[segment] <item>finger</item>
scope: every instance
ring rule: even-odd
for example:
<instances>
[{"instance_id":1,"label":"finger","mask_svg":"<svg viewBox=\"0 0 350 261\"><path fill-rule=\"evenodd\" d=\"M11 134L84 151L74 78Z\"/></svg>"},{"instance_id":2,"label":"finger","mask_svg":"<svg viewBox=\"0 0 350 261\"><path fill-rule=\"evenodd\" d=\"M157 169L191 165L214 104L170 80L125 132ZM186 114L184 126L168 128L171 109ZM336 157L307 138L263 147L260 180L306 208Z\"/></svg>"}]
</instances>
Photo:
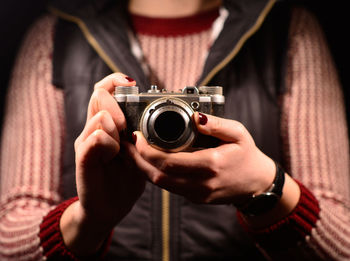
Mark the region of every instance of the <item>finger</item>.
<instances>
[{"instance_id":1,"label":"finger","mask_svg":"<svg viewBox=\"0 0 350 261\"><path fill-rule=\"evenodd\" d=\"M146 174L147 172L146 178L150 180L152 180L152 175L153 177L163 174L158 169L143 158L137 150L135 146L129 142L125 141L122 141L122 146L125 151L125 155L124 158L128 158L132 160L132 164L134 164L141 172Z\"/></svg>"},{"instance_id":2,"label":"finger","mask_svg":"<svg viewBox=\"0 0 350 261\"><path fill-rule=\"evenodd\" d=\"M83 142L96 130L101 129L118 142L120 141L119 136L118 130L113 120L111 115L106 111L100 111L89 120L86 124L83 131L77 139L76 144L76 146Z\"/></svg>"},{"instance_id":3,"label":"finger","mask_svg":"<svg viewBox=\"0 0 350 261\"><path fill-rule=\"evenodd\" d=\"M251 136L247 130L244 125L237 121L231 120L226 119L218 117L212 115L195 112L193 117L197 127L198 131L203 134L215 137L223 141L228 142L240 143L243 140L248 138L252 140Z\"/></svg>"},{"instance_id":4,"label":"finger","mask_svg":"<svg viewBox=\"0 0 350 261\"><path fill-rule=\"evenodd\" d=\"M194 175L199 174L204 178L213 175L215 171L212 167L216 165L214 164L219 157L220 152L213 149L202 150L193 152L185 152L169 153L158 150L149 145L144 137L141 132L135 130L134 134L136 135L136 141L135 145L137 150L143 158L154 166L159 170L167 174L175 175L180 176L190 174Z\"/></svg>"},{"instance_id":5,"label":"finger","mask_svg":"<svg viewBox=\"0 0 350 261\"><path fill-rule=\"evenodd\" d=\"M104 89L108 91L109 93L113 93L116 86L134 86L136 83L133 79L126 75L118 72L119 73L114 73L107 76L95 84L94 89L95 90L100 89Z\"/></svg>"},{"instance_id":6,"label":"finger","mask_svg":"<svg viewBox=\"0 0 350 261\"><path fill-rule=\"evenodd\" d=\"M151 181L154 184L162 188L170 191L173 190L172 187L185 183L184 179L172 177L167 175L150 163L144 159L141 155L137 150L135 146L128 142L123 141L123 147L125 148L126 152L128 155L133 161L138 168L144 173L145 173L147 179Z\"/></svg>"},{"instance_id":7,"label":"finger","mask_svg":"<svg viewBox=\"0 0 350 261\"><path fill-rule=\"evenodd\" d=\"M147 161L140 155L135 146L130 143L125 142L125 146L129 152L130 157L134 159L133 160L135 164L146 176L145 178L154 184L161 188L173 193L184 196L193 201L202 203L209 193L210 189L206 184L210 183L207 181L211 179L202 178L198 180L194 175L169 175L163 172Z\"/></svg>"},{"instance_id":8,"label":"finger","mask_svg":"<svg viewBox=\"0 0 350 261\"><path fill-rule=\"evenodd\" d=\"M208 195L210 195L212 191L211 182L212 179L203 175L193 175L195 172L187 173L187 176L183 173L179 172L175 175L169 175L169 173L165 173L159 169L143 158L134 145L126 142L126 146L129 146L129 150L132 158L134 159L135 165L145 173L147 179L151 182L159 187L168 191L185 197L194 202L201 203L208 201ZM180 153L170 153L166 155L175 155Z\"/></svg>"},{"instance_id":9,"label":"finger","mask_svg":"<svg viewBox=\"0 0 350 261\"><path fill-rule=\"evenodd\" d=\"M107 111L111 116L114 122L117 127L118 131L124 130L126 127L126 121L123 113L113 96L104 89L100 88L95 90L92 95L89 102L87 120L88 121L95 115L99 112L102 111Z\"/></svg>"},{"instance_id":10,"label":"finger","mask_svg":"<svg viewBox=\"0 0 350 261\"><path fill-rule=\"evenodd\" d=\"M99 129L94 131L89 137L76 148L76 160L78 165L84 168L88 168L92 166L96 166L108 162L114 158L118 153L120 149L119 143L115 141L112 137L102 130Z\"/></svg>"}]
</instances>

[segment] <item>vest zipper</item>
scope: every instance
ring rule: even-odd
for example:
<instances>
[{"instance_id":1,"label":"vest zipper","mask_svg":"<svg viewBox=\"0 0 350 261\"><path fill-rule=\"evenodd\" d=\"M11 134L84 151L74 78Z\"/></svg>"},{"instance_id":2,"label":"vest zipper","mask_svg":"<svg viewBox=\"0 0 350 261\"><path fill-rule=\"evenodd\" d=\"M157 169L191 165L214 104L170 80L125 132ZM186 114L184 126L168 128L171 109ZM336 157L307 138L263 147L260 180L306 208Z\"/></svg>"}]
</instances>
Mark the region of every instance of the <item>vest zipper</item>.
<instances>
[{"instance_id":1,"label":"vest zipper","mask_svg":"<svg viewBox=\"0 0 350 261\"><path fill-rule=\"evenodd\" d=\"M169 261L170 259L170 194L167 190L162 190L162 261Z\"/></svg>"}]
</instances>

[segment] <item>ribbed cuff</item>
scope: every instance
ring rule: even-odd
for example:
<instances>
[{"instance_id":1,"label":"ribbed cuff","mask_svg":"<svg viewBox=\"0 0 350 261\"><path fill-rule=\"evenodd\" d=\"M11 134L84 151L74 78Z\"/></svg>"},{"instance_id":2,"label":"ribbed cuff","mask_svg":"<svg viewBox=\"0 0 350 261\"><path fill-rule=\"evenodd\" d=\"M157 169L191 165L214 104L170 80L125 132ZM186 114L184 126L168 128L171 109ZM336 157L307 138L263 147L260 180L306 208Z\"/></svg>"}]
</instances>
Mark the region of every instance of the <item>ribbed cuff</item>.
<instances>
[{"instance_id":1,"label":"ribbed cuff","mask_svg":"<svg viewBox=\"0 0 350 261\"><path fill-rule=\"evenodd\" d=\"M305 239L305 236L310 235L312 228L314 228L319 216L320 208L317 200L311 192L297 180L295 180L299 185L301 193L299 201L295 208L288 216L276 223L264 229L258 230L252 229L244 220L240 212L237 211L237 215L240 222L244 229L252 235L261 247L269 249L279 249L287 247L288 248Z\"/></svg>"},{"instance_id":2,"label":"ribbed cuff","mask_svg":"<svg viewBox=\"0 0 350 261\"><path fill-rule=\"evenodd\" d=\"M64 243L63 239L59 225L61 216L66 209L73 203L78 200L78 197L75 197L66 201L65 201L59 205L45 216L40 226L40 231L39 235L44 256L45 256L49 259L60 260L74 260L78 261L79 259L68 249Z\"/></svg>"}]
</instances>

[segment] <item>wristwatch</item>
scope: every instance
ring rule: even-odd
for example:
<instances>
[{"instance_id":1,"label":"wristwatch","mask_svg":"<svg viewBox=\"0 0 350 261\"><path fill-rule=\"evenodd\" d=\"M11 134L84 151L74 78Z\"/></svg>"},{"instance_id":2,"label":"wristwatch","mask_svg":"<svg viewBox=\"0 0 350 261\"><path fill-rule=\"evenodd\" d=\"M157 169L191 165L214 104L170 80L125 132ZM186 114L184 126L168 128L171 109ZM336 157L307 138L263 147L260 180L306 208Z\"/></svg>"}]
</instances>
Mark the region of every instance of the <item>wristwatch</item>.
<instances>
[{"instance_id":1,"label":"wristwatch","mask_svg":"<svg viewBox=\"0 0 350 261\"><path fill-rule=\"evenodd\" d=\"M257 216L265 213L274 208L279 201L282 196L282 193L285 180L285 171L280 167L278 163L275 162L276 166L276 174L272 184L268 190L258 195L254 195L246 202L241 206L237 206L240 212L247 216Z\"/></svg>"}]
</instances>

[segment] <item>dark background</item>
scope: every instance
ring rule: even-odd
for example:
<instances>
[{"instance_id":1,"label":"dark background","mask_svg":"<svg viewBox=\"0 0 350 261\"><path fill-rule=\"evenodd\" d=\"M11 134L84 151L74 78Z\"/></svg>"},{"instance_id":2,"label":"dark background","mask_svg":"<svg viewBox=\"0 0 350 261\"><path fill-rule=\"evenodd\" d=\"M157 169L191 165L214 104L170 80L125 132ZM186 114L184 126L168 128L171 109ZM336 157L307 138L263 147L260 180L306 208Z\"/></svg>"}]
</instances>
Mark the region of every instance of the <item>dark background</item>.
<instances>
[{"instance_id":1,"label":"dark background","mask_svg":"<svg viewBox=\"0 0 350 261\"><path fill-rule=\"evenodd\" d=\"M0 127L3 117L3 110L5 94L8 81L15 54L25 31L35 19L44 12L47 0L34 0L30 1L18 0L2 0L0 4L0 33L1 37L0 46ZM345 97L347 105L348 120L350 114L349 107L350 95L350 91L348 87L349 83L349 76L347 62L346 60L349 55L349 40L347 34L349 33L348 24L348 12L346 6L346 1L336 0L331 1L313 0L304 0L303 3L311 10L316 13L326 34L337 65L341 80L343 84Z\"/></svg>"}]
</instances>

